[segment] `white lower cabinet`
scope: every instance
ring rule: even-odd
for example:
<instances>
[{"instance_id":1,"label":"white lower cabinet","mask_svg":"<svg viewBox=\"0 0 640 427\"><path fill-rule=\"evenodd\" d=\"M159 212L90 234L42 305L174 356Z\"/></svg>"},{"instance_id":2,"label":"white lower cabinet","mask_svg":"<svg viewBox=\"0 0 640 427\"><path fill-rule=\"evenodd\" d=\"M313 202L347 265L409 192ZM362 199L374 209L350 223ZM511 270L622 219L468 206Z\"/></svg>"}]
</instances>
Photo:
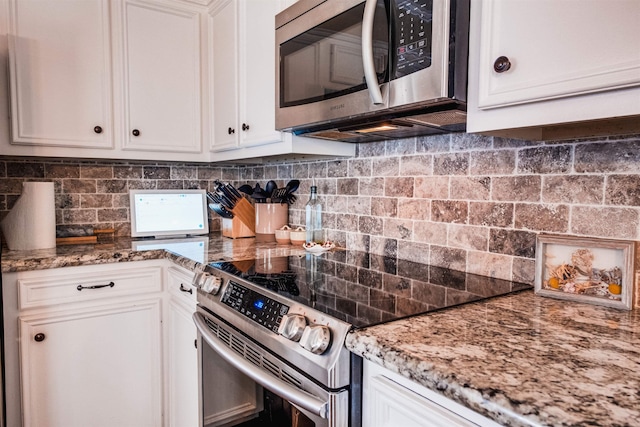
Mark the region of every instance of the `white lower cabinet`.
<instances>
[{"instance_id":1,"label":"white lower cabinet","mask_svg":"<svg viewBox=\"0 0 640 427\"><path fill-rule=\"evenodd\" d=\"M161 297L119 303L84 309L75 309L53 315L45 313L20 317L21 366L23 393L24 426L58 426L62 427L81 426L159 426L161 422L161 387L159 322L161 310Z\"/></svg>"},{"instance_id":2,"label":"white lower cabinet","mask_svg":"<svg viewBox=\"0 0 640 427\"><path fill-rule=\"evenodd\" d=\"M155 427L163 425L163 371L162 308L165 297L163 273L166 260L73 267L3 274L7 416L7 426L30 426Z\"/></svg>"},{"instance_id":3,"label":"white lower cabinet","mask_svg":"<svg viewBox=\"0 0 640 427\"><path fill-rule=\"evenodd\" d=\"M165 404L168 418L167 425L171 427L198 427L198 396L197 337L197 331L192 318L196 304L196 289L191 286L193 272L177 266L170 266L167 271L168 303L166 330L166 373L165 378L167 391Z\"/></svg>"},{"instance_id":4,"label":"white lower cabinet","mask_svg":"<svg viewBox=\"0 0 640 427\"><path fill-rule=\"evenodd\" d=\"M388 370L372 362L364 360L363 387L363 416L362 425L368 427L455 427L483 426L490 427L500 427L497 423L441 395L394 372Z\"/></svg>"}]
</instances>

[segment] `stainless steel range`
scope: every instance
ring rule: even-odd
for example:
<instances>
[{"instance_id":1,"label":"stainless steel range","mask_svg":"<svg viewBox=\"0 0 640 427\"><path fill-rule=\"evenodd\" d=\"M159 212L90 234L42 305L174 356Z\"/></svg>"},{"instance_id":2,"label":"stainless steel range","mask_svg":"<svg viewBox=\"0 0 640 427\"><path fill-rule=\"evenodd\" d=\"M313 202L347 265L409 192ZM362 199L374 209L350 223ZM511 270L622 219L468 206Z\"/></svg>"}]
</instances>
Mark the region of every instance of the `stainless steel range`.
<instances>
[{"instance_id":1,"label":"stainless steel range","mask_svg":"<svg viewBox=\"0 0 640 427\"><path fill-rule=\"evenodd\" d=\"M344 341L350 330L446 307L515 291L529 286L386 257L351 251L336 251L318 256L311 254L232 262L213 262L201 273L195 274L194 283L198 288L198 308L194 318L198 331L201 426L290 426L355 427L360 425L361 381L361 361L345 348Z\"/></svg>"}]
</instances>

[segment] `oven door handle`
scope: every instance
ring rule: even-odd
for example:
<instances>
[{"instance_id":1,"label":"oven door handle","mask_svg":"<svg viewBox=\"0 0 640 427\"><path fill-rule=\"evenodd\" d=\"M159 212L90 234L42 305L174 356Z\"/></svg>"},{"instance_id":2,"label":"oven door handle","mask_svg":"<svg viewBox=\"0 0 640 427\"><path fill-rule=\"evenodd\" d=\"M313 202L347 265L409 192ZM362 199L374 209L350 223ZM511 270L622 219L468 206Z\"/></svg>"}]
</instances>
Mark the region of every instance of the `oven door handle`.
<instances>
[{"instance_id":1,"label":"oven door handle","mask_svg":"<svg viewBox=\"0 0 640 427\"><path fill-rule=\"evenodd\" d=\"M325 419L327 418L328 402L324 402L312 395L299 389L280 379L275 377L246 360L229 348L218 338L212 335L201 313L196 312L192 315L196 326L202 337L219 356L257 383L270 390L282 398L299 407Z\"/></svg>"},{"instance_id":2,"label":"oven door handle","mask_svg":"<svg viewBox=\"0 0 640 427\"><path fill-rule=\"evenodd\" d=\"M383 97L378 82L373 53L373 29L374 17L377 5L377 0L366 0L363 16L362 31L362 60L366 83L373 105L379 105L383 104Z\"/></svg>"}]
</instances>

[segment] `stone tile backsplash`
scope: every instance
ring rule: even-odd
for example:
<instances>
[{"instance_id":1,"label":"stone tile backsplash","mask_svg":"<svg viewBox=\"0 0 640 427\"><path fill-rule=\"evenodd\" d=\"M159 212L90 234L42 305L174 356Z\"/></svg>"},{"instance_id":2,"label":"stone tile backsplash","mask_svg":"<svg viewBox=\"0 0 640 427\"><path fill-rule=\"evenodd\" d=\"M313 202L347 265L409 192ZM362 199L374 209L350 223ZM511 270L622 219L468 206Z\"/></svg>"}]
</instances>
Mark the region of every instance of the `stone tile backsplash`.
<instances>
[{"instance_id":1,"label":"stone tile backsplash","mask_svg":"<svg viewBox=\"0 0 640 427\"><path fill-rule=\"evenodd\" d=\"M539 232L621 239L640 240L640 136L617 137L544 143L465 134L452 134L363 144L359 144L357 157L259 164L233 165L72 160L0 157L0 216L4 217L19 195L23 181L54 181L56 190L56 217L58 226L88 225L98 228L115 228L118 235L129 235L128 190L132 188L180 189L185 188L212 188L216 179L237 184L264 184L271 178L281 185L294 178L302 180L297 201L289 210L289 219L292 225L304 224L304 207L312 182L316 183L323 205L326 236L342 246L492 277L533 283L534 274L535 240ZM213 216L212 229L220 229L220 220Z\"/></svg>"}]
</instances>

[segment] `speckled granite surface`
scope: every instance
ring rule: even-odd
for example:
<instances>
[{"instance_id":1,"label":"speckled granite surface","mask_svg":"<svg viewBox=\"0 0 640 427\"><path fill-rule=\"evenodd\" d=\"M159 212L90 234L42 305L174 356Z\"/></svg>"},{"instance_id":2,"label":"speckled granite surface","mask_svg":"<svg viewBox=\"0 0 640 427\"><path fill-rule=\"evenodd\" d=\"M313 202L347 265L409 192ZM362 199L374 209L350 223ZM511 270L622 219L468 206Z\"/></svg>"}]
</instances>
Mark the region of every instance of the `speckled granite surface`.
<instances>
[{"instance_id":1,"label":"speckled granite surface","mask_svg":"<svg viewBox=\"0 0 640 427\"><path fill-rule=\"evenodd\" d=\"M86 265L146 260L167 257L188 268L194 268L194 260L201 258L206 258L207 262L221 260L234 260L253 259L268 255L275 256L285 256L290 254L305 253L302 248L298 249L288 245L277 245L273 243L256 243L254 238L244 239L233 239L223 238L220 234L214 233L209 236L207 250L201 253L182 252L193 250L183 246L179 248L179 252L172 252L173 249L137 250L135 243L147 242L151 245L153 240L142 241L125 238L117 238L113 242L107 243L84 245L69 245L48 249L24 251L8 251L4 249L2 255L2 272L13 272Z\"/></svg>"},{"instance_id":2,"label":"speckled granite surface","mask_svg":"<svg viewBox=\"0 0 640 427\"><path fill-rule=\"evenodd\" d=\"M507 426L640 426L640 311L630 312L539 297L528 291L351 332L346 345L351 351L439 392ZM63 246L54 249L33 251L2 251L2 272L8 272L166 258L190 269L200 268L196 260L204 254L178 253L161 250L135 250L132 240L120 238L107 244ZM248 259L304 253L302 249L272 244L256 244L254 239L227 239L214 233L208 240L208 248L204 255L207 261Z\"/></svg>"},{"instance_id":3,"label":"speckled granite surface","mask_svg":"<svg viewBox=\"0 0 640 427\"><path fill-rule=\"evenodd\" d=\"M640 312L619 310L540 297L529 290L514 294L352 332L345 343L351 351L407 377L507 426L640 426Z\"/></svg>"}]
</instances>

